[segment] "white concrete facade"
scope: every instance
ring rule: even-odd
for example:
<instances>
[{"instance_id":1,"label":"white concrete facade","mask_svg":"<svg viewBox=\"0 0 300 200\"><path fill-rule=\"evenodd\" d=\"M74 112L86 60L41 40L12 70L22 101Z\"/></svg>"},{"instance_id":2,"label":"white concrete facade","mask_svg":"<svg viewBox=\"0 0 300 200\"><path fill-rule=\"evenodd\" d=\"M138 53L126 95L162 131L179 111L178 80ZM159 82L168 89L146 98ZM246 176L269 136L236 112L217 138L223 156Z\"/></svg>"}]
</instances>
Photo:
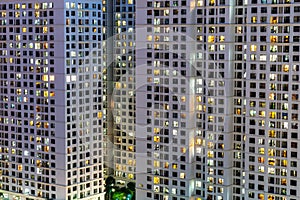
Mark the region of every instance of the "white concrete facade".
<instances>
[{"instance_id":1,"label":"white concrete facade","mask_svg":"<svg viewBox=\"0 0 300 200\"><path fill-rule=\"evenodd\" d=\"M102 55L102 2L89 0L81 1L58 1L42 0L32 1L28 0L20 1L5 0L0 2L1 72L1 113L0 120L1 126L0 193L4 199L103 199L104 190L103 185L102 134L102 90L101 86L103 62Z\"/></svg>"}]
</instances>

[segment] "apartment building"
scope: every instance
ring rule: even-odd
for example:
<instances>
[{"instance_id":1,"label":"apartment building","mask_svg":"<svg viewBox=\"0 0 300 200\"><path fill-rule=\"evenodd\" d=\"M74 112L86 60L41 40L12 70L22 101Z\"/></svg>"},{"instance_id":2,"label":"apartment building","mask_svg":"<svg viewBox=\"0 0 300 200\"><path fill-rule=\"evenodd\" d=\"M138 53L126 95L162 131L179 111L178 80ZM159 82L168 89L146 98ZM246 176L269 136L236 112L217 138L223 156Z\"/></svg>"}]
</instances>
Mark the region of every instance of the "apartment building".
<instances>
[{"instance_id":1,"label":"apartment building","mask_svg":"<svg viewBox=\"0 0 300 200\"><path fill-rule=\"evenodd\" d=\"M137 33L136 68L137 152L145 152L137 155L137 175L136 183L138 199L215 199L219 200L236 199L299 199L299 193L296 188L300 178L297 173L298 159L298 133L299 43L299 1L255 0L247 1L208 0L173 0L169 1L136 1L136 23Z\"/></svg>"},{"instance_id":2,"label":"apartment building","mask_svg":"<svg viewBox=\"0 0 300 200\"><path fill-rule=\"evenodd\" d=\"M72 199L103 199L104 194L103 181L102 136L103 128L102 95L104 91L100 83L104 78L101 72L105 62L101 42L105 34L103 33L102 2L94 0L73 1L27 0L22 1L10 0L2 0L0 4L0 66L1 70L0 87L0 122L1 126L0 155L0 194L2 199L57 199L61 200Z\"/></svg>"},{"instance_id":3,"label":"apartment building","mask_svg":"<svg viewBox=\"0 0 300 200\"><path fill-rule=\"evenodd\" d=\"M0 197L6 199L104 199L104 176L114 176L118 186L124 186L129 182L136 182L136 199L179 200L244 200L249 199L272 200L300 200L300 195L297 189L299 180L298 170L299 94L300 0L207 0L145 0L141 1L123 0L106 1L84 0L53 1L45 0L29 1L3 0L0 4L0 145Z\"/></svg>"},{"instance_id":4,"label":"apartment building","mask_svg":"<svg viewBox=\"0 0 300 200\"><path fill-rule=\"evenodd\" d=\"M133 0L116 0L108 3L109 5L108 17L111 21L107 25L111 32L111 35L106 39L109 46L110 58L110 62L107 66L110 75L110 80L108 84L110 88L109 93L111 103L108 111L111 115L110 119L107 123L107 134L104 136L106 145L105 162L107 167L105 175L113 176L116 178L118 185L123 186L130 182L134 182L135 176L135 91L135 31L134 27L135 23L135 4Z\"/></svg>"}]
</instances>

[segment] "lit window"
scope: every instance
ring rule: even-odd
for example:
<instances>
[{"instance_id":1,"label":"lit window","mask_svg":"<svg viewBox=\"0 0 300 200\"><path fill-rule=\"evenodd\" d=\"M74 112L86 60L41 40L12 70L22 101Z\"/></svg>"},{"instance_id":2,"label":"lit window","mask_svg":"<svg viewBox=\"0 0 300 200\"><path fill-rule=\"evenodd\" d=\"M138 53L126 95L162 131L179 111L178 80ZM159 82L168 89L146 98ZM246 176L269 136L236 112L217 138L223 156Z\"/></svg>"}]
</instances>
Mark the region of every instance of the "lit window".
<instances>
[{"instance_id":1,"label":"lit window","mask_svg":"<svg viewBox=\"0 0 300 200\"><path fill-rule=\"evenodd\" d=\"M221 42L224 42L225 40L225 36L222 36L222 34L219 38L220 43Z\"/></svg>"},{"instance_id":2,"label":"lit window","mask_svg":"<svg viewBox=\"0 0 300 200\"><path fill-rule=\"evenodd\" d=\"M214 156L214 152L212 151L208 151L207 154L208 159L209 158L213 158Z\"/></svg>"},{"instance_id":3,"label":"lit window","mask_svg":"<svg viewBox=\"0 0 300 200\"><path fill-rule=\"evenodd\" d=\"M264 166L259 166L258 169L259 172L264 172Z\"/></svg>"},{"instance_id":4,"label":"lit window","mask_svg":"<svg viewBox=\"0 0 300 200\"><path fill-rule=\"evenodd\" d=\"M180 178L183 179L185 178L185 173L180 173Z\"/></svg>"},{"instance_id":5,"label":"lit window","mask_svg":"<svg viewBox=\"0 0 300 200\"><path fill-rule=\"evenodd\" d=\"M270 42L272 43L276 43L278 40L278 36L270 36Z\"/></svg>"},{"instance_id":6,"label":"lit window","mask_svg":"<svg viewBox=\"0 0 300 200\"><path fill-rule=\"evenodd\" d=\"M288 72L289 70L289 65L283 65L283 70L284 72Z\"/></svg>"},{"instance_id":7,"label":"lit window","mask_svg":"<svg viewBox=\"0 0 300 200\"><path fill-rule=\"evenodd\" d=\"M215 37L213 36L208 36L208 42L210 43L214 43L215 39Z\"/></svg>"},{"instance_id":8,"label":"lit window","mask_svg":"<svg viewBox=\"0 0 300 200\"><path fill-rule=\"evenodd\" d=\"M263 154L262 155L265 153L265 149L263 148L259 148L259 154Z\"/></svg>"},{"instance_id":9,"label":"lit window","mask_svg":"<svg viewBox=\"0 0 300 200\"><path fill-rule=\"evenodd\" d=\"M172 168L175 169L177 169L177 164L173 163L175 164L172 164Z\"/></svg>"},{"instance_id":10,"label":"lit window","mask_svg":"<svg viewBox=\"0 0 300 200\"><path fill-rule=\"evenodd\" d=\"M154 142L160 142L160 137L158 136L154 136Z\"/></svg>"}]
</instances>

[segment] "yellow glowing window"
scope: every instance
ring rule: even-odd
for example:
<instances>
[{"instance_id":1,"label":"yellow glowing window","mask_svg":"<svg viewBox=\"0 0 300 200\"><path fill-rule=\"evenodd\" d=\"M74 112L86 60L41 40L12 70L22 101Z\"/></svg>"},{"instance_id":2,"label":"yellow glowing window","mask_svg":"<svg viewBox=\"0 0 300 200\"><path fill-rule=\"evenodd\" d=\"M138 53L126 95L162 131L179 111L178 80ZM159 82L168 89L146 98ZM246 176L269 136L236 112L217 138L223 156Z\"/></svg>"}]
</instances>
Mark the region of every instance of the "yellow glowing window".
<instances>
[{"instance_id":1,"label":"yellow glowing window","mask_svg":"<svg viewBox=\"0 0 300 200\"><path fill-rule=\"evenodd\" d=\"M35 16L36 18L40 17L40 12L39 11L35 11Z\"/></svg>"},{"instance_id":2,"label":"yellow glowing window","mask_svg":"<svg viewBox=\"0 0 300 200\"><path fill-rule=\"evenodd\" d=\"M275 159L273 158L269 158L268 161L268 165L273 166L275 166Z\"/></svg>"},{"instance_id":3,"label":"yellow glowing window","mask_svg":"<svg viewBox=\"0 0 300 200\"><path fill-rule=\"evenodd\" d=\"M265 117L265 111L259 111L259 116L261 117Z\"/></svg>"},{"instance_id":4,"label":"yellow glowing window","mask_svg":"<svg viewBox=\"0 0 300 200\"><path fill-rule=\"evenodd\" d=\"M259 172L264 172L264 166L259 166L258 169Z\"/></svg>"},{"instance_id":5,"label":"yellow glowing window","mask_svg":"<svg viewBox=\"0 0 300 200\"><path fill-rule=\"evenodd\" d=\"M164 168L168 168L169 167L169 163L167 161L164 166Z\"/></svg>"},{"instance_id":6,"label":"yellow glowing window","mask_svg":"<svg viewBox=\"0 0 300 200\"><path fill-rule=\"evenodd\" d=\"M198 35L197 37L197 41L203 41L203 36Z\"/></svg>"},{"instance_id":7,"label":"yellow glowing window","mask_svg":"<svg viewBox=\"0 0 300 200\"><path fill-rule=\"evenodd\" d=\"M260 163L264 163L265 160L264 157L258 157L258 162Z\"/></svg>"},{"instance_id":8,"label":"yellow glowing window","mask_svg":"<svg viewBox=\"0 0 300 200\"><path fill-rule=\"evenodd\" d=\"M270 47L270 51L273 52L277 52L278 48L277 45L273 45Z\"/></svg>"},{"instance_id":9,"label":"yellow glowing window","mask_svg":"<svg viewBox=\"0 0 300 200\"><path fill-rule=\"evenodd\" d=\"M154 142L160 142L160 137L158 136L154 136Z\"/></svg>"},{"instance_id":10,"label":"yellow glowing window","mask_svg":"<svg viewBox=\"0 0 300 200\"><path fill-rule=\"evenodd\" d=\"M160 128L154 128L154 133L157 134L160 132Z\"/></svg>"},{"instance_id":11,"label":"yellow glowing window","mask_svg":"<svg viewBox=\"0 0 300 200\"><path fill-rule=\"evenodd\" d=\"M219 184L223 184L224 183L224 179L220 178L219 177L218 182Z\"/></svg>"},{"instance_id":12,"label":"yellow glowing window","mask_svg":"<svg viewBox=\"0 0 300 200\"><path fill-rule=\"evenodd\" d=\"M184 147L182 147L181 150L182 153L186 153L186 148Z\"/></svg>"},{"instance_id":13,"label":"yellow glowing window","mask_svg":"<svg viewBox=\"0 0 300 200\"><path fill-rule=\"evenodd\" d=\"M287 157L287 151L285 150L283 150L281 154L282 157Z\"/></svg>"},{"instance_id":14,"label":"yellow glowing window","mask_svg":"<svg viewBox=\"0 0 300 200\"><path fill-rule=\"evenodd\" d=\"M223 143L219 143L218 146L219 149L224 149L225 145Z\"/></svg>"},{"instance_id":15,"label":"yellow glowing window","mask_svg":"<svg viewBox=\"0 0 300 200\"><path fill-rule=\"evenodd\" d=\"M222 34L219 38L220 43L221 42L224 42L225 40L225 36L222 36Z\"/></svg>"},{"instance_id":16,"label":"yellow glowing window","mask_svg":"<svg viewBox=\"0 0 300 200\"><path fill-rule=\"evenodd\" d=\"M173 164L172 167L173 169L177 169L177 164Z\"/></svg>"},{"instance_id":17,"label":"yellow glowing window","mask_svg":"<svg viewBox=\"0 0 300 200\"><path fill-rule=\"evenodd\" d=\"M15 9L20 9L20 4L15 4Z\"/></svg>"},{"instance_id":18,"label":"yellow glowing window","mask_svg":"<svg viewBox=\"0 0 300 200\"><path fill-rule=\"evenodd\" d=\"M257 21L257 17L253 16L251 19L251 21L252 23L256 23Z\"/></svg>"},{"instance_id":19,"label":"yellow glowing window","mask_svg":"<svg viewBox=\"0 0 300 200\"><path fill-rule=\"evenodd\" d=\"M128 178L131 179L135 178L134 177L134 175L130 173L129 175L128 173Z\"/></svg>"},{"instance_id":20,"label":"yellow glowing window","mask_svg":"<svg viewBox=\"0 0 300 200\"><path fill-rule=\"evenodd\" d=\"M160 167L160 162L158 161L154 161L153 164L154 167Z\"/></svg>"},{"instance_id":21,"label":"yellow glowing window","mask_svg":"<svg viewBox=\"0 0 300 200\"><path fill-rule=\"evenodd\" d=\"M277 17L273 17L275 16L271 17L270 22L273 24L277 24L278 22Z\"/></svg>"},{"instance_id":22,"label":"yellow glowing window","mask_svg":"<svg viewBox=\"0 0 300 200\"><path fill-rule=\"evenodd\" d=\"M275 156L275 150L273 149L269 149L268 151L268 155L271 156Z\"/></svg>"},{"instance_id":23,"label":"yellow glowing window","mask_svg":"<svg viewBox=\"0 0 300 200\"><path fill-rule=\"evenodd\" d=\"M44 150L45 152L49 152L49 146L44 146Z\"/></svg>"},{"instance_id":24,"label":"yellow glowing window","mask_svg":"<svg viewBox=\"0 0 300 200\"><path fill-rule=\"evenodd\" d=\"M215 41L215 37L213 36L208 36L208 41L209 43L213 43Z\"/></svg>"},{"instance_id":25,"label":"yellow glowing window","mask_svg":"<svg viewBox=\"0 0 300 200\"><path fill-rule=\"evenodd\" d=\"M39 3L35 3L35 7L33 8L38 9L40 8L40 4Z\"/></svg>"},{"instance_id":26,"label":"yellow glowing window","mask_svg":"<svg viewBox=\"0 0 300 200\"><path fill-rule=\"evenodd\" d=\"M21 89L17 89L16 93L17 91L17 95L21 95L22 94L22 90Z\"/></svg>"},{"instance_id":27,"label":"yellow glowing window","mask_svg":"<svg viewBox=\"0 0 300 200\"><path fill-rule=\"evenodd\" d=\"M283 70L284 72L288 72L289 70L289 65L283 65Z\"/></svg>"},{"instance_id":28,"label":"yellow glowing window","mask_svg":"<svg viewBox=\"0 0 300 200\"><path fill-rule=\"evenodd\" d=\"M22 171L23 169L22 165L18 165L18 171Z\"/></svg>"},{"instance_id":29,"label":"yellow glowing window","mask_svg":"<svg viewBox=\"0 0 300 200\"><path fill-rule=\"evenodd\" d=\"M270 36L270 42L272 43L276 43L278 40L278 36Z\"/></svg>"},{"instance_id":30,"label":"yellow glowing window","mask_svg":"<svg viewBox=\"0 0 300 200\"><path fill-rule=\"evenodd\" d=\"M197 3L197 5L198 7L203 6L203 0L198 0Z\"/></svg>"},{"instance_id":31,"label":"yellow glowing window","mask_svg":"<svg viewBox=\"0 0 300 200\"><path fill-rule=\"evenodd\" d=\"M212 151L208 151L207 154L208 158L213 158L214 156L214 152Z\"/></svg>"},{"instance_id":32,"label":"yellow glowing window","mask_svg":"<svg viewBox=\"0 0 300 200\"><path fill-rule=\"evenodd\" d=\"M258 196L259 200L264 200L264 194L259 194Z\"/></svg>"},{"instance_id":33,"label":"yellow glowing window","mask_svg":"<svg viewBox=\"0 0 300 200\"><path fill-rule=\"evenodd\" d=\"M251 45L250 47L250 51L256 51L257 50L257 46L255 45Z\"/></svg>"},{"instance_id":34,"label":"yellow glowing window","mask_svg":"<svg viewBox=\"0 0 300 200\"><path fill-rule=\"evenodd\" d=\"M39 128L41 127L41 122L36 122L36 127Z\"/></svg>"},{"instance_id":35,"label":"yellow glowing window","mask_svg":"<svg viewBox=\"0 0 300 200\"><path fill-rule=\"evenodd\" d=\"M271 100L275 100L275 96L276 97L274 93L270 93L269 96L270 101Z\"/></svg>"},{"instance_id":36,"label":"yellow glowing window","mask_svg":"<svg viewBox=\"0 0 300 200\"><path fill-rule=\"evenodd\" d=\"M284 177L282 180L281 178L281 185L287 185L287 181Z\"/></svg>"},{"instance_id":37,"label":"yellow glowing window","mask_svg":"<svg viewBox=\"0 0 300 200\"><path fill-rule=\"evenodd\" d=\"M197 110L202 111L203 107L202 105L198 105L197 108Z\"/></svg>"},{"instance_id":38,"label":"yellow glowing window","mask_svg":"<svg viewBox=\"0 0 300 200\"><path fill-rule=\"evenodd\" d=\"M48 81L48 75L43 75L42 78L43 81Z\"/></svg>"},{"instance_id":39,"label":"yellow glowing window","mask_svg":"<svg viewBox=\"0 0 300 200\"><path fill-rule=\"evenodd\" d=\"M39 168L41 165L41 160L37 160L36 163L36 164Z\"/></svg>"},{"instance_id":40,"label":"yellow glowing window","mask_svg":"<svg viewBox=\"0 0 300 200\"><path fill-rule=\"evenodd\" d=\"M22 30L22 32L25 32L23 33L27 32L27 28L25 27L23 27Z\"/></svg>"},{"instance_id":41,"label":"yellow glowing window","mask_svg":"<svg viewBox=\"0 0 300 200\"><path fill-rule=\"evenodd\" d=\"M43 33L47 33L48 31L48 27L43 27Z\"/></svg>"},{"instance_id":42,"label":"yellow glowing window","mask_svg":"<svg viewBox=\"0 0 300 200\"><path fill-rule=\"evenodd\" d=\"M198 102L202 102L202 97L201 96L197 96L197 100Z\"/></svg>"},{"instance_id":43,"label":"yellow glowing window","mask_svg":"<svg viewBox=\"0 0 300 200\"><path fill-rule=\"evenodd\" d=\"M277 118L276 117L276 112L270 112L270 113L269 117L273 119Z\"/></svg>"},{"instance_id":44,"label":"yellow glowing window","mask_svg":"<svg viewBox=\"0 0 300 200\"><path fill-rule=\"evenodd\" d=\"M275 130L270 130L269 133L269 137L274 138L275 138L276 134L275 136Z\"/></svg>"},{"instance_id":45,"label":"yellow glowing window","mask_svg":"<svg viewBox=\"0 0 300 200\"><path fill-rule=\"evenodd\" d=\"M241 114L241 110L242 109L238 108L236 109L235 110L235 114L240 115Z\"/></svg>"},{"instance_id":46,"label":"yellow glowing window","mask_svg":"<svg viewBox=\"0 0 300 200\"><path fill-rule=\"evenodd\" d=\"M181 99L182 102L186 102L186 97L184 96L182 96Z\"/></svg>"},{"instance_id":47,"label":"yellow glowing window","mask_svg":"<svg viewBox=\"0 0 300 200\"><path fill-rule=\"evenodd\" d=\"M214 149L214 143L212 142L208 142L207 145L207 147L212 149L213 147Z\"/></svg>"},{"instance_id":48,"label":"yellow glowing window","mask_svg":"<svg viewBox=\"0 0 300 200\"><path fill-rule=\"evenodd\" d=\"M44 97L48 97L48 91L44 91Z\"/></svg>"},{"instance_id":49,"label":"yellow glowing window","mask_svg":"<svg viewBox=\"0 0 300 200\"><path fill-rule=\"evenodd\" d=\"M98 115L97 115L99 119L101 119L103 115L103 113L102 112L98 112Z\"/></svg>"},{"instance_id":50,"label":"yellow glowing window","mask_svg":"<svg viewBox=\"0 0 300 200\"><path fill-rule=\"evenodd\" d=\"M153 181L155 185L156 184L159 184L160 182L160 178L158 177L154 177Z\"/></svg>"},{"instance_id":51,"label":"yellow glowing window","mask_svg":"<svg viewBox=\"0 0 300 200\"><path fill-rule=\"evenodd\" d=\"M117 89L121 89L121 83L120 82L116 82L115 85L116 90Z\"/></svg>"},{"instance_id":52,"label":"yellow glowing window","mask_svg":"<svg viewBox=\"0 0 300 200\"><path fill-rule=\"evenodd\" d=\"M156 76L160 74L160 70L154 70L154 75Z\"/></svg>"},{"instance_id":53,"label":"yellow glowing window","mask_svg":"<svg viewBox=\"0 0 300 200\"><path fill-rule=\"evenodd\" d=\"M287 165L287 160L282 160L281 162L281 166L286 167Z\"/></svg>"},{"instance_id":54,"label":"yellow glowing window","mask_svg":"<svg viewBox=\"0 0 300 200\"><path fill-rule=\"evenodd\" d=\"M201 145L202 141L201 143L201 138L200 140L199 138L195 140L195 144L197 145Z\"/></svg>"},{"instance_id":55,"label":"yellow glowing window","mask_svg":"<svg viewBox=\"0 0 300 200\"><path fill-rule=\"evenodd\" d=\"M129 146L128 149L129 151L133 151L134 149L134 147L133 146Z\"/></svg>"},{"instance_id":56,"label":"yellow glowing window","mask_svg":"<svg viewBox=\"0 0 300 200\"><path fill-rule=\"evenodd\" d=\"M167 104L165 104L164 107L165 110L169 110L169 105Z\"/></svg>"},{"instance_id":57,"label":"yellow glowing window","mask_svg":"<svg viewBox=\"0 0 300 200\"><path fill-rule=\"evenodd\" d=\"M265 149L263 148L259 148L259 154L264 154L265 153Z\"/></svg>"},{"instance_id":58,"label":"yellow glowing window","mask_svg":"<svg viewBox=\"0 0 300 200\"><path fill-rule=\"evenodd\" d=\"M242 33L243 31L242 27L240 26L238 27L237 28L236 33Z\"/></svg>"}]
</instances>

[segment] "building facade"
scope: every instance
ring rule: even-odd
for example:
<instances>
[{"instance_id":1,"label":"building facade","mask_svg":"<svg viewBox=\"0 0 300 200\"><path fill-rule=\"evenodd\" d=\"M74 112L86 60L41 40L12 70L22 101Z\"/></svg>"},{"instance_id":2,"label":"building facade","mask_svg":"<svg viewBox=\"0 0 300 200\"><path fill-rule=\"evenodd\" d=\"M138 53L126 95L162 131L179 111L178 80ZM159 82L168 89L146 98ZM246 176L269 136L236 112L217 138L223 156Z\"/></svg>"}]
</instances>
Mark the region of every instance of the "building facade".
<instances>
[{"instance_id":1,"label":"building facade","mask_svg":"<svg viewBox=\"0 0 300 200\"><path fill-rule=\"evenodd\" d=\"M104 176L114 176L118 186L124 186L129 182L136 182L136 199L177 200L244 200L249 199L272 200L300 200L300 195L297 189L299 180L298 169L299 98L300 0L207 0L143 0L139 1L127 0L78 0L58 1L42 0L30 1L2 0L0 7L0 199L104 199Z\"/></svg>"},{"instance_id":2,"label":"building facade","mask_svg":"<svg viewBox=\"0 0 300 200\"><path fill-rule=\"evenodd\" d=\"M0 2L0 9L1 81L1 107L0 122L1 126L0 167L0 193L2 199L57 199L61 200L72 199L102 199L104 194L103 181L102 137L103 125L102 100L103 92L101 84L103 77L101 73L103 62L101 43L103 36L102 3L98 1L57 1L43 0L32 1L28 0L20 1L6 0Z\"/></svg>"},{"instance_id":3,"label":"building facade","mask_svg":"<svg viewBox=\"0 0 300 200\"><path fill-rule=\"evenodd\" d=\"M299 1L230 1L176 0L172 1L136 1L136 26L137 34L136 61L137 153L137 175L136 183L138 199L220 199L299 199L300 195L296 188L300 178L297 173L298 157L298 129L299 46Z\"/></svg>"},{"instance_id":4,"label":"building facade","mask_svg":"<svg viewBox=\"0 0 300 200\"><path fill-rule=\"evenodd\" d=\"M135 28L135 1L131 0L115 0L106 3L108 9L105 13L107 16L107 23L105 27L109 32L105 41L107 51L106 53L108 61L105 69L108 78L105 83L105 87L107 91L107 96L105 97L109 103L104 103L107 105L104 109L108 116L105 122L104 137L104 155L105 167L104 172L106 177L111 176L115 178L116 182L119 187L124 187L130 182L134 182L135 178L135 168L136 164L135 153Z\"/></svg>"}]
</instances>

